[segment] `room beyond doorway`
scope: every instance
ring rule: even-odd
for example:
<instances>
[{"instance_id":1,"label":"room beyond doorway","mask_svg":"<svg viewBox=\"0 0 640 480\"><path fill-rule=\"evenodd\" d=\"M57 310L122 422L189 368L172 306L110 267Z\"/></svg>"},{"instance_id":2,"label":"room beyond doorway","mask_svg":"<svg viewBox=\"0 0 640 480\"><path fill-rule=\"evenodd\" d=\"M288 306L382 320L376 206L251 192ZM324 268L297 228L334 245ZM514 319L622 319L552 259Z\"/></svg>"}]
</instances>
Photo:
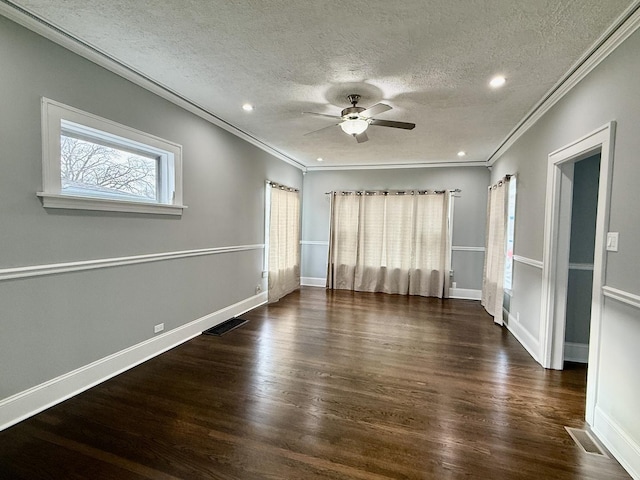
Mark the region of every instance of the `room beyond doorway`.
<instances>
[{"instance_id":1,"label":"room beyond doorway","mask_svg":"<svg viewBox=\"0 0 640 480\"><path fill-rule=\"evenodd\" d=\"M570 243L567 294L564 360L572 362L588 363L589 340L591 317L593 278L593 264L595 245L600 163L601 155L598 153L590 157L576 162L572 166L573 170Z\"/></svg>"}]
</instances>

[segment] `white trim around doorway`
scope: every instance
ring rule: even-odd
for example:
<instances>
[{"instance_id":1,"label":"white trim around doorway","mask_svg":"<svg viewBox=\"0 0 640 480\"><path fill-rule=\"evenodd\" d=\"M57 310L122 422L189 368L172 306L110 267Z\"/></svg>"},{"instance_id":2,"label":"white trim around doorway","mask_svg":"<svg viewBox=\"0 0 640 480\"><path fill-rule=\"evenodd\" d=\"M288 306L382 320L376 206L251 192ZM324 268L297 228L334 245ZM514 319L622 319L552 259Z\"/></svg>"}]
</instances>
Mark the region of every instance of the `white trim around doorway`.
<instances>
[{"instance_id":1,"label":"white trim around doorway","mask_svg":"<svg viewBox=\"0 0 640 480\"><path fill-rule=\"evenodd\" d=\"M589 349L589 363L586 400L586 421L593 426L595 413L600 354L600 346L604 277L606 262L606 237L609 220L609 210L615 129L615 122L612 121L581 138L549 154L548 158L547 197L545 212L541 317L541 363L545 368L562 369L564 358L564 344L566 293L566 279L569 267L569 250L568 245L570 222L560 221L571 213L572 167L575 162L597 153L601 154L596 223L596 234L594 254L594 267Z\"/></svg>"}]
</instances>

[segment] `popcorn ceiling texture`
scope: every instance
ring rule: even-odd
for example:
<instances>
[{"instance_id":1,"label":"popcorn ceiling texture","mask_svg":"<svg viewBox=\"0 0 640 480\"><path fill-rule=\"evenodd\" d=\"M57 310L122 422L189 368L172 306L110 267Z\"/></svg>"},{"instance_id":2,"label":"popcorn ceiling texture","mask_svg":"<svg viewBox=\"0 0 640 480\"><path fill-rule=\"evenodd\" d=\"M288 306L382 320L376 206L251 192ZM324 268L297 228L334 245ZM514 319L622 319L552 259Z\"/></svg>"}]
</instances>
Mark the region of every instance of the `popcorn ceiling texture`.
<instances>
[{"instance_id":1,"label":"popcorn ceiling texture","mask_svg":"<svg viewBox=\"0 0 640 480\"><path fill-rule=\"evenodd\" d=\"M324 157L323 166L342 164L380 164L461 161L455 154L462 149L468 151L467 161L486 161L509 132L632 2L620 0L469 0L462 2L446 0L379 1L177 0L101 0L19 0L15 3L181 94L207 110L306 165L317 165L316 157ZM352 92L360 94L363 108L382 101L394 107L377 118L417 123L413 132L372 126L368 132L370 141L359 145L337 127L307 136L303 134L331 124L331 119L300 115L303 110L334 114L349 105L345 97ZM507 86L495 91L487 87L491 77L499 72L508 78ZM247 101L257 106L249 115L240 107Z\"/></svg>"}]
</instances>

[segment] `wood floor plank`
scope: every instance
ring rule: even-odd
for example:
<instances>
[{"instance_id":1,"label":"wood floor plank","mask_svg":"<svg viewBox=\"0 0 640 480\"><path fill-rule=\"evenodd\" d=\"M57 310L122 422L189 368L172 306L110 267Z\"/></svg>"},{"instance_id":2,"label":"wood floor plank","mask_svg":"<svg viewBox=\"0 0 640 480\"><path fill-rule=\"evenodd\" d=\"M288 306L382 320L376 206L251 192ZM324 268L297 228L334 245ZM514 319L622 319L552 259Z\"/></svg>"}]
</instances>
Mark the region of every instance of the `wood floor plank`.
<instances>
[{"instance_id":1,"label":"wood floor plank","mask_svg":"<svg viewBox=\"0 0 640 480\"><path fill-rule=\"evenodd\" d=\"M243 315L251 322L221 337L203 335L17 425L0 433L0 479L76 478L293 479L561 479L614 480L630 478L614 460L587 455L574 444L563 426L584 427L586 368L572 364L563 372L543 370L505 329L497 327L477 302L303 288L278 302Z\"/></svg>"}]
</instances>

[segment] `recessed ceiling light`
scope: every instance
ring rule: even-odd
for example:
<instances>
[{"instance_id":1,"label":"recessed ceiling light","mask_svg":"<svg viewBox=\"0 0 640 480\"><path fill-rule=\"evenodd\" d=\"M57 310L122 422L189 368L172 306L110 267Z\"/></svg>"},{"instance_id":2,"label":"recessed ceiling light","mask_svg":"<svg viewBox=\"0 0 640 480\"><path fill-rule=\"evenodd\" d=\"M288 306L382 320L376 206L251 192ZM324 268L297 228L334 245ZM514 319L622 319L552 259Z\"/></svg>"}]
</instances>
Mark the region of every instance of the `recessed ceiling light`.
<instances>
[{"instance_id":1,"label":"recessed ceiling light","mask_svg":"<svg viewBox=\"0 0 640 480\"><path fill-rule=\"evenodd\" d=\"M242 108L243 110L249 112L254 110L254 109L253 105L247 103L242 106Z\"/></svg>"},{"instance_id":2,"label":"recessed ceiling light","mask_svg":"<svg viewBox=\"0 0 640 480\"><path fill-rule=\"evenodd\" d=\"M464 151L459 151L457 154L458 157L464 157L466 156L466 152Z\"/></svg>"},{"instance_id":3,"label":"recessed ceiling light","mask_svg":"<svg viewBox=\"0 0 640 480\"><path fill-rule=\"evenodd\" d=\"M499 76L498 76L493 77L490 82L490 86L494 88L498 88L502 86L506 83L506 80L504 76Z\"/></svg>"},{"instance_id":4,"label":"recessed ceiling light","mask_svg":"<svg viewBox=\"0 0 640 480\"><path fill-rule=\"evenodd\" d=\"M318 162L322 162L323 160L323 158L322 157L318 157L317 160Z\"/></svg>"}]
</instances>

